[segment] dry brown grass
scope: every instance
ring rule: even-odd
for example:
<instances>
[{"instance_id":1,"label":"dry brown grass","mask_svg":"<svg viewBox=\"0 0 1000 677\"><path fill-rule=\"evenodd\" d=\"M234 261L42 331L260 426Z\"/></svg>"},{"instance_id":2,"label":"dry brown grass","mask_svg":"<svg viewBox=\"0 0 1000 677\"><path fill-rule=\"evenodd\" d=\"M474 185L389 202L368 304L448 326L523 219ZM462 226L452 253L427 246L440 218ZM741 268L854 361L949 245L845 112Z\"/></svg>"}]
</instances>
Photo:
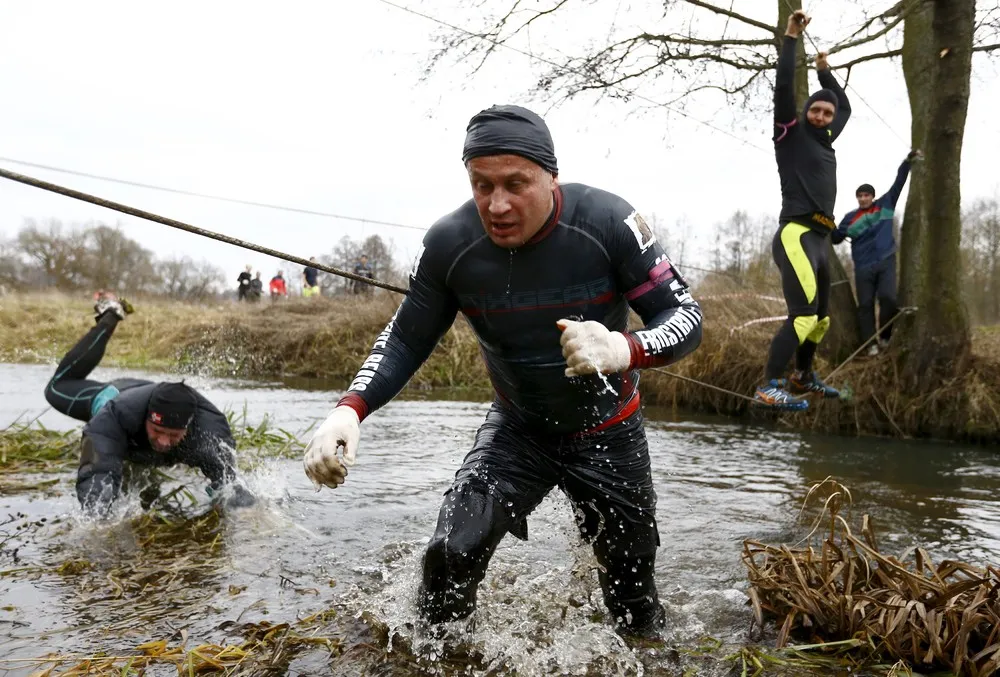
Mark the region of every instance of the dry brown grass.
<instances>
[{"instance_id":1,"label":"dry brown grass","mask_svg":"<svg viewBox=\"0 0 1000 677\"><path fill-rule=\"evenodd\" d=\"M990 566L985 569L954 561L943 561L935 566L927 552L916 548L912 564L880 552L869 515L863 516L859 537L840 513L851 497L847 488L828 480L810 489L810 495L823 486L829 489L823 513L812 531L817 532L824 514L829 522L817 547L792 548L745 540L742 558L751 583L750 596L758 625L763 625L765 618L774 618L779 625L777 647L783 647L791 636L801 636L817 642L842 642L848 639L914 669L941 668L972 677L986 677L1000 671L1000 571Z\"/></svg>"},{"instance_id":2,"label":"dry brown grass","mask_svg":"<svg viewBox=\"0 0 1000 677\"><path fill-rule=\"evenodd\" d=\"M241 376L302 376L329 379L337 387L346 387L398 304L398 295L380 292L371 298L295 299L280 304L195 306L177 303L139 300L137 313L120 325L105 361L116 366L192 371ZM974 356L970 370L930 393L915 396L899 387L896 356L886 355L874 360L859 358L840 371L831 384L854 392L851 401L815 401L807 414L782 414L752 409L747 401L653 371L643 375L642 388L644 402L714 413L779 420L789 427L835 433L925 437L992 443L1000 441L1000 331L979 328L974 334ZM755 324L734 330L750 320L783 314L783 302L717 283L704 293L697 293L705 314L704 342L696 352L669 370L747 396L762 376L764 359L778 322ZM89 300L55 295L0 297L0 361L54 361L90 326ZM474 335L459 319L411 382L411 388L462 387L489 389L488 380ZM821 376L830 373L835 366L818 357L816 367Z\"/></svg>"}]
</instances>

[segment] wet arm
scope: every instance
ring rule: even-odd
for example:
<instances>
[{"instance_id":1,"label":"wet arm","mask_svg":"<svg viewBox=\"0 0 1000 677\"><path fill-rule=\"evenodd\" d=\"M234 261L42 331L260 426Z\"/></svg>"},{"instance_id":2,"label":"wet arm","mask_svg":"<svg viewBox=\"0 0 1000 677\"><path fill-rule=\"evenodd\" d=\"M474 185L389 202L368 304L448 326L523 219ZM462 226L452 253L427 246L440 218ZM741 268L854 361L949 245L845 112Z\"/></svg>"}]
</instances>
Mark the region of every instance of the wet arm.
<instances>
[{"instance_id":1,"label":"wet arm","mask_svg":"<svg viewBox=\"0 0 1000 677\"><path fill-rule=\"evenodd\" d=\"M794 91L794 85L797 51L797 39L789 36L784 36L782 45L777 65L774 95L774 110L775 140L779 140L787 133L787 129L797 122L797 110Z\"/></svg>"},{"instance_id":2,"label":"wet arm","mask_svg":"<svg viewBox=\"0 0 1000 677\"><path fill-rule=\"evenodd\" d=\"M442 262L435 261L429 246L424 253L415 275L411 277L409 291L389 323L376 339L372 350L355 377L348 391L337 404L353 407L360 420L391 400L405 385L429 356L441 338L454 322L458 308L457 300L445 284L445 267Z\"/></svg>"},{"instance_id":3,"label":"wet arm","mask_svg":"<svg viewBox=\"0 0 1000 677\"><path fill-rule=\"evenodd\" d=\"M879 201L880 205L886 205L892 208L895 207L910 172L911 165L908 160L904 160L898 169L896 178L889 190Z\"/></svg>"},{"instance_id":4,"label":"wet arm","mask_svg":"<svg viewBox=\"0 0 1000 677\"><path fill-rule=\"evenodd\" d=\"M817 72L819 81L822 87L832 90L836 94L838 101L838 109L833 121L830 124L831 139L835 141L846 125L851 115L852 111L849 99L845 91L840 85L837 79L834 75L831 69L828 68Z\"/></svg>"},{"instance_id":5,"label":"wet arm","mask_svg":"<svg viewBox=\"0 0 1000 677\"><path fill-rule=\"evenodd\" d=\"M100 423L97 427L89 426L82 437L80 462L76 485L78 499L85 512L101 515L106 514L114 500L118 497L121 489L124 462L127 446L127 441L124 431L120 428L116 431L112 425Z\"/></svg>"},{"instance_id":6,"label":"wet arm","mask_svg":"<svg viewBox=\"0 0 1000 677\"><path fill-rule=\"evenodd\" d=\"M702 339L702 311L692 297L688 286L655 239L644 248L636 246L636 240L626 227L619 227L612 255L616 260L619 287L625 290L625 298L644 323L643 329L625 333L631 352L630 368L646 368L674 363L697 348ZM624 226L628 225L629 219L642 218L634 214L625 219Z\"/></svg>"},{"instance_id":7,"label":"wet arm","mask_svg":"<svg viewBox=\"0 0 1000 677\"><path fill-rule=\"evenodd\" d=\"M219 412L199 408L194 427L194 437L184 445L189 450L181 458L185 464L199 469L210 482L212 491L219 491L224 486L231 483L236 477L236 444L225 416Z\"/></svg>"}]
</instances>

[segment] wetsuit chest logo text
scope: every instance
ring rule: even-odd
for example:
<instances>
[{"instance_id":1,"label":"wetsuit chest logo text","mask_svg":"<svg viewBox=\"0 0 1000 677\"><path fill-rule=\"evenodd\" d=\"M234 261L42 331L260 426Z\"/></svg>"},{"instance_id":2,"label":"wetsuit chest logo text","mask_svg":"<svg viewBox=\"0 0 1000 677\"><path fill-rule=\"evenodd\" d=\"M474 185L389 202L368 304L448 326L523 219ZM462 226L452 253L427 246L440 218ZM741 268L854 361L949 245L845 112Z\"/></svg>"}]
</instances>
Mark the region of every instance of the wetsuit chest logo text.
<instances>
[{"instance_id":1,"label":"wetsuit chest logo text","mask_svg":"<svg viewBox=\"0 0 1000 677\"><path fill-rule=\"evenodd\" d=\"M605 303L611 300L613 295L613 282L609 276L587 282L564 287L538 290L524 290L459 295L461 309L468 317L490 313L518 312L553 308L563 308L598 303Z\"/></svg>"}]
</instances>

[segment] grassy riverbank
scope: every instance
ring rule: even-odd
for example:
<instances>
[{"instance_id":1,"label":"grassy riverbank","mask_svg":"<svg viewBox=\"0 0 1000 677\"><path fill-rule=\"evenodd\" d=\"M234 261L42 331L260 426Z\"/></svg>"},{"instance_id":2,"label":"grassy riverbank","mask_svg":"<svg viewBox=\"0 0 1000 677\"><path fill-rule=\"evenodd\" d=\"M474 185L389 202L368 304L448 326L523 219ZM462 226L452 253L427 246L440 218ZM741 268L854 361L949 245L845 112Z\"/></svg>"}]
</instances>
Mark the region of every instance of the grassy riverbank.
<instances>
[{"instance_id":1,"label":"grassy riverbank","mask_svg":"<svg viewBox=\"0 0 1000 677\"><path fill-rule=\"evenodd\" d=\"M297 376L325 378L345 388L399 301L397 295L383 294L370 299L296 299L281 304L196 306L162 301L137 301L138 312L119 326L103 364L123 367L240 376ZM931 393L915 397L900 389L892 356L854 361L838 374L832 385L851 387L853 400L817 403L807 414L777 416L783 426L834 433L924 437L987 442L1000 441L1000 331L979 328L974 335L974 361L969 371ZM759 377L775 323L763 323L732 331L751 319L782 314L783 304L765 298L727 295L701 298L707 322L702 346L671 371L747 395ZM0 361L52 363L93 324L88 299L54 295L0 297ZM489 384L473 334L459 319L411 382L410 388L465 387L489 389ZM729 415L775 418L775 414L751 411L744 400L651 371L642 377L644 402ZM823 375L834 367L819 360L816 368Z\"/></svg>"}]
</instances>

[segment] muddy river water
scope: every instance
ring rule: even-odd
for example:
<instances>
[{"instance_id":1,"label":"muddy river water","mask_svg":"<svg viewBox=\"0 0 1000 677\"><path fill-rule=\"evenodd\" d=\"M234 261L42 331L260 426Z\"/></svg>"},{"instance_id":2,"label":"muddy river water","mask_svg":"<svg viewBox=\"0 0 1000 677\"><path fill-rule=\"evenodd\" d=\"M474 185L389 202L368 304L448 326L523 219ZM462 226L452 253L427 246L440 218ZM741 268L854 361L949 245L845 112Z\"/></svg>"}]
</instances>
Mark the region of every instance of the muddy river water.
<instances>
[{"instance_id":1,"label":"muddy river water","mask_svg":"<svg viewBox=\"0 0 1000 677\"><path fill-rule=\"evenodd\" d=\"M315 493L298 460L262 460L248 482L264 498L258 506L225 515L219 523L180 534L165 547L145 544L125 517L106 525L80 518L69 470L44 491L0 496L0 532L28 523L0 555L0 674L29 674L28 660L50 653L71 654L129 650L149 640L225 643L234 622L289 622L332 607L346 642L386 644L357 619L366 616L399 633L388 649L403 651L423 547L434 528L440 501L488 408L482 393L479 401L441 397L397 400L365 421L357 464L342 488ZM853 490L855 516L872 513L883 550L894 554L919 544L937 558L958 558L977 565L1000 562L1000 453L957 445L827 437L649 408L645 409L662 545L657 558L657 584L669 616L667 646L696 647L710 636L731 647L769 639L750 632L752 614L746 602L746 572L739 561L743 538L793 543L809 531L798 511L809 485L831 475ZM506 539L497 551L481 593L476 625L470 639L487 667L525 674L682 674L684 661L673 651L627 648L594 612L602 610L596 577L577 574L592 564L588 550L581 545L567 500L553 491L529 520L530 540ZM221 408L246 411L246 418L298 433L322 420L339 393L295 384L195 377L189 380ZM24 413L32 418L47 408L41 389L52 367L0 364L0 429ZM394 674L413 661L380 668L373 658L345 656L329 661L317 650L304 652L289 665L288 674ZM121 584L121 571L138 558L174 573L147 587ZM203 499L203 477L176 467L169 473ZM52 429L76 428L78 424L50 410L38 420ZM88 561L87 572L70 574L62 562ZM702 666L697 674L727 674L732 666ZM108 379L122 373L103 368L94 377ZM434 660L425 658L422 670L434 672Z\"/></svg>"}]
</instances>

